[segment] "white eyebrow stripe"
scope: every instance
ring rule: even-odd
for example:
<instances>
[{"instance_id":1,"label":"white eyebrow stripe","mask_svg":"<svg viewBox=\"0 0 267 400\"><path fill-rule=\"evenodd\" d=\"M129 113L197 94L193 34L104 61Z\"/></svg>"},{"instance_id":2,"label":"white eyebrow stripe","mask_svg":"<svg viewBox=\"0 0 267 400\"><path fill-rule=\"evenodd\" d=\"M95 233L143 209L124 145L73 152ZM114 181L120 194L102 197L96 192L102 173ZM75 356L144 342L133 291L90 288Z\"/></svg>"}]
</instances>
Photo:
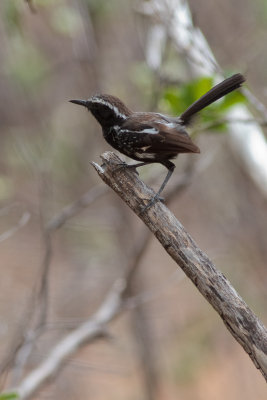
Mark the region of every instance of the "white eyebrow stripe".
<instances>
[{"instance_id":1,"label":"white eyebrow stripe","mask_svg":"<svg viewBox=\"0 0 267 400\"><path fill-rule=\"evenodd\" d=\"M117 116L123 118L121 119L126 119L127 117L126 115L121 113L117 107L112 105L111 103L104 100L100 98L96 97L93 97L88 99L89 102L94 103L102 104L108 107L112 110L114 111L114 112Z\"/></svg>"}]
</instances>

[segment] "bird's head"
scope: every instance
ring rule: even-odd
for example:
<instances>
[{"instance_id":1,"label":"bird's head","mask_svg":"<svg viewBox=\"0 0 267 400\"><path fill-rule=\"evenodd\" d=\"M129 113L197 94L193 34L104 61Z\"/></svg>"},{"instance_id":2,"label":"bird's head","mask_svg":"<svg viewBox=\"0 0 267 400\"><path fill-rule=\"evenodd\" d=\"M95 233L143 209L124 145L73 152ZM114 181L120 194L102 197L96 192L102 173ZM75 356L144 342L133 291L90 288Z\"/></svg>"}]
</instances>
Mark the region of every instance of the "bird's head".
<instances>
[{"instance_id":1,"label":"bird's head","mask_svg":"<svg viewBox=\"0 0 267 400\"><path fill-rule=\"evenodd\" d=\"M87 107L92 113L97 120L103 128L107 128L111 127L115 125L121 125L133 112L118 98L114 96L105 94L99 94L93 96L87 100L70 100L70 102Z\"/></svg>"}]
</instances>

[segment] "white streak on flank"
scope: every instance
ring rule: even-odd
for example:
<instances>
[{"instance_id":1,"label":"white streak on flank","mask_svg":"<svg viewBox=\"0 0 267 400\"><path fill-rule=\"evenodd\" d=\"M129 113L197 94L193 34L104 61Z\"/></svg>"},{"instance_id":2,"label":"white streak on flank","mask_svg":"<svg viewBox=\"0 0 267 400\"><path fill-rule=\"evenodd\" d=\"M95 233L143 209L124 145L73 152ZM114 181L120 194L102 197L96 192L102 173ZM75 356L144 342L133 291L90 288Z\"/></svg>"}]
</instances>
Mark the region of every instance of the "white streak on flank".
<instances>
[{"instance_id":1,"label":"white streak on flank","mask_svg":"<svg viewBox=\"0 0 267 400\"><path fill-rule=\"evenodd\" d=\"M121 118L125 120L127 117L126 115L121 113L117 107L113 105L109 102L104 100L104 99L97 97L92 97L88 99L89 102L94 103L102 104L106 106L112 110L116 115L116 116Z\"/></svg>"},{"instance_id":2,"label":"white streak on flank","mask_svg":"<svg viewBox=\"0 0 267 400\"><path fill-rule=\"evenodd\" d=\"M145 133L152 134L156 134L160 131L156 128L152 127L153 128L148 128L138 131L138 133Z\"/></svg>"},{"instance_id":3,"label":"white streak on flank","mask_svg":"<svg viewBox=\"0 0 267 400\"><path fill-rule=\"evenodd\" d=\"M141 148L144 152L152 146L143 146L145 147L141 147Z\"/></svg>"},{"instance_id":4,"label":"white streak on flank","mask_svg":"<svg viewBox=\"0 0 267 400\"><path fill-rule=\"evenodd\" d=\"M142 135L142 133L151 134L158 134L159 132L160 131L156 128L152 127L151 128L147 128L142 130L133 130L135 131L128 129L120 129L121 132L127 132L136 134L135 137L139 134L141 133Z\"/></svg>"},{"instance_id":5,"label":"white streak on flank","mask_svg":"<svg viewBox=\"0 0 267 400\"><path fill-rule=\"evenodd\" d=\"M134 155L139 158L142 159L154 159L155 157L155 153L141 153L135 152Z\"/></svg>"}]
</instances>

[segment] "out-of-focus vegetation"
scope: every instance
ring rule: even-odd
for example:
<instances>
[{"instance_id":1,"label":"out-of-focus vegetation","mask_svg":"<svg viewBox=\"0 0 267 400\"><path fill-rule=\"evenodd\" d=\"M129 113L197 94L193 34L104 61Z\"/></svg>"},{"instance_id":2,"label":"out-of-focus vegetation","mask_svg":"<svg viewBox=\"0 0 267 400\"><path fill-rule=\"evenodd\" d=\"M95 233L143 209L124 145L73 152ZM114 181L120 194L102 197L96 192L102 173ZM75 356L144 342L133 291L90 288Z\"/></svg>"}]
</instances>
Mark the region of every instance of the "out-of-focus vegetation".
<instances>
[{"instance_id":1,"label":"out-of-focus vegetation","mask_svg":"<svg viewBox=\"0 0 267 400\"><path fill-rule=\"evenodd\" d=\"M214 80L210 77L203 77L185 84L180 88L173 86L164 90L163 96L160 102L160 107L173 115L179 115L191 105L195 101L214 86L215 84ZM200 123L213 122L215 126L212 126L211 133L218 131L223 132L227 132L227 124L215 125L217 121L223 118L225 112L227 112L233 105L240 104L247 102L245 98L240 92L236 91L226 96L222 100L212 104L201 112L198 117Z\"/></svg>"},{"instance_id":2,"label":"out-of-focus vegetation","mask_svg":"<svg viewBox=\"0 0 267 400\"><path fill-rule=\"evenodd\" d=\"M14 400L18 398L18 395L15 393L9 392L11 393L6 393L6 394L4 393L0 395L0 400Z\"/></svg>"},{"instance_id":3,"label":"out-of-focus vegetation","mask_svg":"<svg viewBox=\"0 0 267 400\"><path fill-rule=\"evenodd\" d=\"M212 76L191 81L185 61L171 45L163 64L163 73L171 76L172 84L149 69L145 63L147 33L151 21L135 12L135 2L122 0L32 0L32 11L25 0L0 0L0 234L15 226L25 209L31 213L31 221L7 240L0 243L1 280L0 285L0 359L4 365L28 329L28 317L34 305L32 294L38 288L46 247L44 229L49 220L66 206L97 185L102 185L90 164L91 160L99 162L99 154L110 148L102 137L101 130L90 114L67 102L72 98L86 98L96 92L110 93L122 98L133 110L158 110L176 116L214 84ZM143 305L141 323L148 338L153 356L157 386L155 392L159 399L236 400L264 399L266 388L262 378L247 356L225 329L218 317L186 278L170 279L176 267L156 242L152 241L140 264L136 287L138 293L156 289L166 282L155 297ZM232 93L200 114L196 121L202 132L195 137L202 151L193 160L207 160L212 154L213 162L201 173L197 174L187 191L173 201L170 207L191 234L225 274L260 318L266 322L266 297L267 221L266 204L227 145L225 123L216 126L216 121L224 118L224 112L237 103L244 104L245 98L239 93ZM144 228L114 194L108 191L64 224L52 237L52 259L49 267L47 316L45 328L33 347L24 372L37 366L51 348L68 330L93 313L116 278L122 275ZM148 390L144 377L145 364L140 349L136 317L130 310L111 326L112 341L91 344L73 358L44 393L52 398L76 399L91 396L95 399L146 398ZM224 70L246 71L249 84L262 101L266 103L266 59L264 50L267 38L265 5L264 1L199 0L190 2L197 23L204 32ZM165 171L156 165L139 171L146 180L157 171L155 188ZM188 156L180 156L177 161L176 177L182 174L188 162ZM2 380L3 386L11 386L14 371L12 362ZM201 127L208 123L211 129L204 134Z\"/></svg>"}]
</instances>

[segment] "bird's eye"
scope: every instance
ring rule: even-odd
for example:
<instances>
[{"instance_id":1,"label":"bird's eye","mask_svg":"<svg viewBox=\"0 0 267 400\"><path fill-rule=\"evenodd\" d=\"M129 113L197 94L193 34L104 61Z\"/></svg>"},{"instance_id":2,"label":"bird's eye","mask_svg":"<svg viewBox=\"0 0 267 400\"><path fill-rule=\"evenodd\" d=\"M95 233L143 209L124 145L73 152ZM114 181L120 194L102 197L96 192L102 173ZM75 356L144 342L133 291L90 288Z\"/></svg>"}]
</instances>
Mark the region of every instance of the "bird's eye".
<instances>
[{"instance_id":1,"label":"bird's eye","mask_svg":"<svg viewBox=\"0 0 267 400\"><path fill-rule=\"evenodd\" d=\"M113 114L112 110L108 107L103 107L102 112L102 114L103 118L108 119L112 117L113 115Z\"/></svg>"},{"instance_id":2,"label":"bird's eye","mask_svg":"<svg viewBox=\"0 0 267 400\"><path fill-rule=\"evenodd\" d=\"M106 126L112 124L116 118L116 114L115 114L114 110L106 105L100 104L96 103L98 104L94 104L90 109L90 110L99 123L103 126L102 127L105 125Z\"/></svg>"}]
</instances>

